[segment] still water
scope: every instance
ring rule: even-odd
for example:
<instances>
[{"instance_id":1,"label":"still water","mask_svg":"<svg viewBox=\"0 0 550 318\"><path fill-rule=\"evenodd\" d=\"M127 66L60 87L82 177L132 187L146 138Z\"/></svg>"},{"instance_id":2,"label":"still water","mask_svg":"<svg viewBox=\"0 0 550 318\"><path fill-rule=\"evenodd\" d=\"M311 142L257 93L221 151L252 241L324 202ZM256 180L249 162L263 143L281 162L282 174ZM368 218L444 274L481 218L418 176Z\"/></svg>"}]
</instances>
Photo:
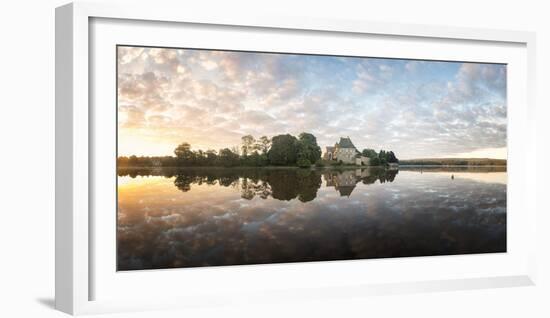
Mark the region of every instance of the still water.
<instances>
[{"instance_id":1,"label":"still water","mask_svg":"<svg viewBox=\"0 0 550 318\"><path fill-rule=\"evenodd\" d=\"M118 174L118 209L117 248L118 270L126 270L314 261L502 252L506 252L506 169L497 167L471 168L411 168L403 167L398 170L370 169L338 170L320 170L256 168L171 169L121 169Z\"/></svg>"}]
</instances>

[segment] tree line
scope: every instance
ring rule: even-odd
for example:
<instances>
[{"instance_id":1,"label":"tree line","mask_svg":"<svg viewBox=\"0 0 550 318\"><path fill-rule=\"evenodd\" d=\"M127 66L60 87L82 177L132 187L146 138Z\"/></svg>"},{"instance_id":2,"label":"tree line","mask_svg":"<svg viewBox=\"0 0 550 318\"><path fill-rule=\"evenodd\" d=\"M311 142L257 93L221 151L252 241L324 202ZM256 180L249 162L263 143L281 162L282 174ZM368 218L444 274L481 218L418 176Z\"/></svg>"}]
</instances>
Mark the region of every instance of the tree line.
<instances>
[{"instance_id":1,"label":"tree line","mask_svg":"<svg viewBox=\"0 0 550 318\"><path fill-rule=\"evenodd\" d=\"M211 166L233 167L242 166L256 167L271 166L287 166L310 167L314 164L318 166L323 166L327 164L338 165L342 162L328 162L321 159L321 149L315 136L310 133L303 132L296 137L290 134L283 134L272 137L263 136L257 139L251 135L241 137L241 145L229 148L224 148L217 150L209 149L205 151L201 150L192 150L190 142L183 142L174 149L174 156L122 156L117 158L118 167L178 167ZM370 158L370 166L385 166L391 163L398 163L398 159L392 151L381 150L377 152L372 149L363 149L362 155Z\"/></svg>"},{"instance_id":2,"label":"tree line","mask_svg":"<svg viewBox=\"0 0 550 318\"><path fill-rule=\"evenodd\" d=\"M371 149L365 149L362 151L362 155L366 157L370 158L370 165L375 166L385 166L391 163L399 163L399 161L393 152L394 151L389 151L381 150L377 153L375 150Z\"/></svg>"},{"instance_id":3,"label":"tree line","mask_svg":"<svg viewBox=\"0 0 550 318\"><path fill-rule=\"evenodd\" d=\"M227 167L246 166L259 167L271 165L278 166L293 166L308 167L321 159L321 149L317 143L316 137L312 134L303 132L297 137L287 134L271 137L263 136L257 139L251 135L242 136L240 147L224 148L217 151L212 149L206 150L192 150L189 142L183 142L174 149L174 156L122 156L117 158L117 164L121 167L150 167L203 166L220 166Z\"/></svg>"}]
</instances>

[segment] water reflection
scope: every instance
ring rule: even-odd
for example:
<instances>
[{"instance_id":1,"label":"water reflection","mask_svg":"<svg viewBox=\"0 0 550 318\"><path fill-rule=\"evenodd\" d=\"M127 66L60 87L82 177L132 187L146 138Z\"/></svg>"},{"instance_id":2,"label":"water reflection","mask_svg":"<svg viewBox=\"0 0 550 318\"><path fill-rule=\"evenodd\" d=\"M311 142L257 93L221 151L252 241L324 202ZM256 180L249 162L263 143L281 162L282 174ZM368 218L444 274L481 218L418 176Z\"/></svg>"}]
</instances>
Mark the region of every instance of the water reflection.
<instances>
[{"instance_id":1,"label":"water reflection","mask_svg":"<svg viewBox=\"0 0 550 318\"><path fill-rule=\"evenodd\" d=\"M120 170L118 193L118 270L310 261L497 252L506 251L506 184L489 180L505 180L506 170L478 169L407 169L395 170L373 169L338 170L266 169L194 169L180 170L170 169Z\"/></svg>"},{"instance_id":2,"label":"water reflection","mask_svg":"<svg viewBox=\"0 0 550 318\"><path fill-rule=\"evenodd\" d=\"M146 168L142 169L128 168L123 168L118 171L118 176L129 176L133 178L140 176L163 176L167 178L174 178L174 184L181 192L187 192L191 190L192 185L217 185L225 187L241 187L241 198L250 200L257 196L263 199L270 197L274 199L287 201L297 198L302 202L307 202L315 199L318 190L321 186L322 178L326 181L326 186L334 188L342 196L350 196L357 183L370 184L377 182L393 182L399 170L393 169L372 168L364 169L318 170L294 169L280 169L276 168L266 169L243 168L239 169L204 168L186 169Z\"/></svg>"}]
</instances>

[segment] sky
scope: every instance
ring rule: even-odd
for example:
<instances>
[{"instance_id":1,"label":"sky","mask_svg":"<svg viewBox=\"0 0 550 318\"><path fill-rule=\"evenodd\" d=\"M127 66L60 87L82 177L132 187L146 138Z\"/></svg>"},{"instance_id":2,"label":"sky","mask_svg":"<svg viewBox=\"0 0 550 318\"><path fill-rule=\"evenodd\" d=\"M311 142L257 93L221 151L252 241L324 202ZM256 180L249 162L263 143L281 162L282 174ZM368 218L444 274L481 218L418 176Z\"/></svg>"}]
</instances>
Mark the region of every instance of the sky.
<instances>
[{"instance_id":1,"label":"sky","mask_svg":"<svg viewBox=\"0 0 550 318\"><path fill-rule=\"evenodd\" d=\"M161 48L119 47L117 53L118 73L118 155L173 155L174 147L183 142L188 142L194 150L218 149L240 145L242 136L250 134L257 138L289 133L296 136L303 132L313 133L323 151L343 137L349 137L360 151L366 148L392 150L399 159L456 157L487 158L506 158L506 65L491 64L352 57Z\"/></svg>"}]
</instances>

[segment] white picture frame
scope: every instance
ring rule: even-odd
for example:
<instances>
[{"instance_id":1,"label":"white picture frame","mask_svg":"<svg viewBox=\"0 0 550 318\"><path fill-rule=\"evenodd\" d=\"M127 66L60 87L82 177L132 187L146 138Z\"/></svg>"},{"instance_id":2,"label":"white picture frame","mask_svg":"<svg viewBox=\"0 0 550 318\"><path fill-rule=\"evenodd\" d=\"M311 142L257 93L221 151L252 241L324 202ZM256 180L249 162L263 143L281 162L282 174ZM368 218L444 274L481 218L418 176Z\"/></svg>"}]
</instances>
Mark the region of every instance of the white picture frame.
<instances>
[{"instance_id":1,"label":"white picture frame","mask_svg":"<svg viewBox=\"0 0 550 318\"><path fill-rule=\"evenodd\" d=\"M532 285L536 279L535 220L534 191L523 191L525 184L534 184L535 167L524 162L520 155L529 157L535 153L534 97L535 35L529 32L490 30L358 21L300 19L281 16L214 16L167 6L151 8L145 5L119 6L115 3L101 4L79 2L56 8L56 305L57 309L72 314L80 314L204 305L212 303L234 303L244 300L262 302L332 298L362 295L405 293L415 291L436 291ZM97 254L98 244L108 244L93 238L94 231L101 225L90 211L103 203L92 200L99 186L113 190L108 178L98 177L98 171L108 172L110 168L101 166L96 142L110 137L93 129L97 122L91 119L97 115L91 106L99 96L90 93L98 86L92 77L99 73L93 68L104 66L92 45L110 47L120 39L106 36L107 32L95 29L93 23L98 20L113 19L126 23L120 28L133 28L127 23L162 23L157 38L168 38L178 24L210 27L215 30L233 27L283 33L315 32L318 37L345 36L350 41L359 36L407 39L430 42L437 45L446 42L465 50L469 43L475 46L480 43L495 46L492 61L509 62L516 65L513 84L517 103L509 113L509 157L510 185L508 193L514 211L522 210L522 218L509 218L521 238L508 255L420 258L412 261L397 259L390 263L370 261L369 265L382 279L367 277L354 283L351 275L338 279L322 279L327 272L337 270L360 273L366 263L352 261L291 265L241 266L195 270L191 275L198 278L185 292L170 299L147 294L144 300L131 297L115 297L125 290L132 290L131 282L139 279L141 284L152 289L154 282L146 277L112 271L112 275L127 275L121 279L128 286L104 285L114 292L108 297L96 296L95 280L104 279L109 284L116 279L98 270L97 258L115 257L109 252ZM250 281L241 288L214 288L211 294L198 288L200 277L213 274L227 285L241 278ZM502 263L505 270L475 270L469 263L476 258L487 265ZM184 272L157 271L149 276L162 283ZM415 267L438 266L447 270L427 275L413 271ZM402 269L404 263L411 267L411 279L404 279L406 273L391 275L386 268ZM473 48L463 59L480 61L487 58ZM294 272L294 283L281 283L281 279L289 270ZM509 47L516 53L498 55L499 47ZM420 50L409 48L408 56L422 57ZM268 276L274 279L266 279L260 293L256 282ZM461 60L459 51L447 57L456 60ZM465 272L460 275L455 272L460 268ZM311 50L318 53L320 46ZM142 33L145 43L149 39Z\"/></svg>"}]
</instances>

